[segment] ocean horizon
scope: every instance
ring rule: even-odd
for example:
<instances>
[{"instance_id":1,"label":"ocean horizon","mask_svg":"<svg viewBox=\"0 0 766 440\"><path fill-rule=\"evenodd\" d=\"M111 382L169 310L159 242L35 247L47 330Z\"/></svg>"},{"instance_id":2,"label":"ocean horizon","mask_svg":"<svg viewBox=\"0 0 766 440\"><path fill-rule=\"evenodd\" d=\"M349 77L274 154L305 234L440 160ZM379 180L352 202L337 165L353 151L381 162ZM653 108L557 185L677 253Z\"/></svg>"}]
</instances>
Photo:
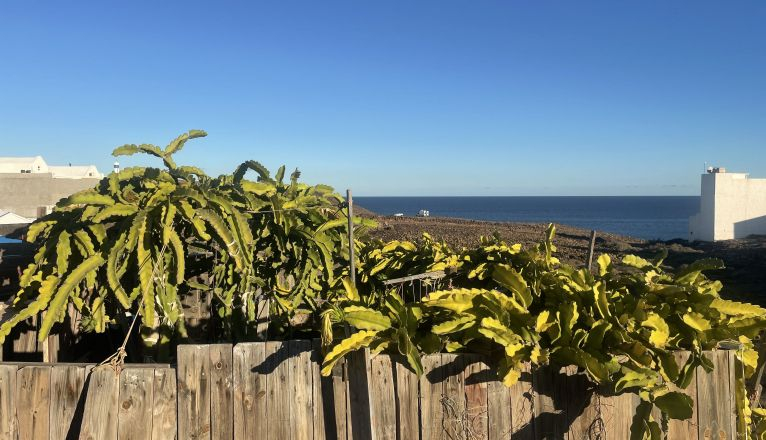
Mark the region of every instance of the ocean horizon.
<instances>
[{"instance_id":1,"label":"ocean horizon","mask_svg":"<svg viewBox=\"0 0 766 440\"><path fill-rule=\"evenodd\" d=\"M395 196L354 196L354 203L379 215L390 215L401 213L407 216L416 216L420 210L428 210L431 217L448 217L474 220L529 223L552 223L652 240L688 239L688 218L699 211L700 197L696 196Z\"/></svg>"}]
</instances>

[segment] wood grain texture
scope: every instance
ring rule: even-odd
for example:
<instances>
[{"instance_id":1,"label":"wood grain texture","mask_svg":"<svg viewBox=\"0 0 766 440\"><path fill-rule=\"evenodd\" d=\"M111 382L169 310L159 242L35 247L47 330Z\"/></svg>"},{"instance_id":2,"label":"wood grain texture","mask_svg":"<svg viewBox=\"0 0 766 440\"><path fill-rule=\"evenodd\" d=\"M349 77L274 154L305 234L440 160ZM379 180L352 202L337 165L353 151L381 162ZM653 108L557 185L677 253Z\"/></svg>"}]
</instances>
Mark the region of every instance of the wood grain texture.
<instances>
[{"instance_id":1,"label":"wood grain texture","mask_svg":"<svg viewBox=\"0 0 766 440\"><path fill-rule=\"evenodd\" d=\"M125 368L120 374L118 428L118 436L120 440L151 440L153 429L152 424L153 420L154 384L154 370L148 369L139 369Z\"/></svg>"},{"instance_id":2,"label":"wood grain texture","mask_svg":"<svg viewBox=\"0 0 766 440\"><path fill-rule=\"evenodd\" d=\"M209 345L179 345L177 352L178 370L177 374L178 386L177 394L178 404L178 429L179 439L210 440L211 421L210 416L210 353Z\"/></svg>"},{"instance_id":3,"label":"wood grain texture","mask_svg":"<svg viewBox=\"0 0 766 440\"><path fill-rule=\"evenodd\" d=\"M630 439L630 428L635 411L640 399L637 395L631 393L627 393L618 396L602 397L597 397L596 405L600 408L601 417L604 423L604 428L608 438L623 439Z\"/></svg>"},{"instance_id":4,"label":"wood grain texture","mask_svg":"<svg viewBox=\"0 0 766 440\"><path fill-rule=\"evenodd\" d=\"M290 398L289 379L290 369L287 360L289 351L288 342L283 342L274 341L265 343L266 347L267 383L266 387L267 393L266 407L268 424L268 433L266 438L283 439L289 439L292 429L290 425Z\"/></svg>"},{"instance_id":5,"label":"wood grain texture","mask_svg":"<svg viewBox=\"0 0 766 440\"><path fill-rule=\"evenodd\" d=\"M510 388L511 421L512 425L511 432L511 438L522 440L534 440L534 407L535 393L533 389L531 366L528 362L522 365L520 380Z\"/></svg>"},{"instance_id":6,"label":"wood grain texture","mask_svg":"<svg viewBox=\"0 0 766 440\"><path fill-rule=\"evenodd\" d=\"M265 354L265 343L241 343L234 346L233 353L234 406L233 414L234 420L234 440L241 440L263 438L267 434L266 401L266 375L260 372L264 368Z\"/></svg>"},{"instance_id":7,"label":"wood grain texture","mask_svg":"<svg viewBox=\"0 0 766 440\"><path fill-rule=\"evenodd\" d=\"M698 405L698 438L706 439L710 438L725 439L734 438L734 430L731 424L731 417L729 412L732 406L733 394L730 394L728 377L729 372L728 363L728 352L723 351L704 352L714 365L714 370L708 373L701 366L696 369Z\"/></svg>"},{"instance_id":8,"label":"wood grain texture","mask_svg":"<svg viewBox=\"0 0 766 440\"><path fill-rule=\"evenodd\" d=\"M342 359L334 365L331 373L333 398L332 396L334 422L336 429L336 438L339 440L351 440L350 431L350 427L347 408L348 404L348 383L346 379L346 360Z\"/></svg>"},{"instance_id":9,"label":"wood grain texture","mask_svg":"<svg viewBox=\"0 0 766 440\"><path fill-rule=\"evenodd\" d=\"M441 355L437 354L423 356L422 360L424 372L419 381L420 388L421 428L421 440L435 440L444 438L443 421L443 413L441 400L444 394L444 385L446 372L442 367Z\"/></svg>"},{"instance_id":10,"label":"wood grain texture","mask_svg":"<svg viewBox=\"0 0 766 440\"><path fill-rule=\"evenodd\" d=\"M464 374L464 382L466 401L466 415L467 429L469 433L468 437L479 440L488 438L488 394L487 381L490 376L490 371L488 367L479 355L464 355L465 359L466 367Z\"/></svg>"},{"instance_id":11,"label":"wood grain texture","mask_svg":"<svg viewBox=\"0 0 766 440\"><path fill-rule=\"evenodd\" d=\"M0 440L16 440L17 436L16 421L16 385L17 367L14 365L0 365Z\"/></svg>"},{"instance_id":12,"label":"wood grain texture","mask_svg":"<svg viewBox=\"0 0 766 440\"><path fill-rule=\"evenodd\" d=\"M312 401L314 432L314 440L323 440L336 437L335 429L334 416L332 410L332 379L329 377L324 377L320 374L322 358L321 339L314 339L312 342L311 363L310 367L312 382Z\"/></svg>"},{"instance_id":13,"label":"wood grain texture","mask_svg":"<svg viewBox=\"0 0 766 440\"><path fill-rule=\"evenodd\" d=\"M488 439L492 440L507 439L511 438L512 425L511 412L511 399L510 388L501 383L498 379L496 374L493 374L492 380L488 382L487 386L488 400Z\"/></svg>"},{"instance_id":14,"label":"wood grain texture","mask_svg":"<svg viewBox=\"0 0 766 440\"><path fill-rule=\"evenodd\" d=\"M347 374L349 387L348 398L348 412L351 417L350 421L352 437L355 440L368 440L373 438L371 420L372 416L370 398L370 352L367 348L352 352L347 355Z\"/></svg>"},{"instance_id":15,"label":"wood grain texture","mask_svg":"<svg viewBox=\"0 0 766 440\"><path fill-rule=\"evenodd\" d=\"M697 419L697 412L698 408L697 401L697 395L696 378L693 378L689 386L685 390L681 390L671 383L668 387L673 391L682 391L689 395L694 401L692 417L687 420L683 420L669 419L668 424L668 440L698 440ZM685 365L690 356L690 352L678 351L673 353L676 362L679 366L679 370Z\"/></svg>"},{"instance_id":16,"label":"wood grain texture","mask_svg":"<svg viewBox=\"0 0 766 440\"><path fill-rule=\"evenodd\" d=\"M51 395L50 418L50 440L65 440L70 432L77 433L82 422L81 418L74 421L78 404L80 400L85 380L86 368L79 366L56 365L51 368Z\"/></svg>"},{"instance_id":17,"label":"wood grain texture","mask_svg":"<svg viewBox=\"0 0 766 440\"><path fill-rule=\"evenodd\" d=\"M290 404L290 424L292 428L292 440L314 440L314 433L312 392L311 357L311 340L295 340L289 342L289 354L288 363L290 370L289 378Z\"/></svg>"},{"instance_id":18,"label":"wood grain texture","mask_svg":"<svg viewBox=\"0 0 766 440\"><path fill-rule=\"evenodd\" d=\"M233 418L233 373L232 344L212 344L210 348L210 367L211 407L210 411L211 419L211 440L231 440L233 436L234 423Z\"/></svg>"},{"instance_id":19,"label":"wood grain texture","mask_svg":"<svg viewBox=\"0 0 766 440\"><path fill-rule=\"evenodd\" d=\"M561 392L566 386L566 373L557 368L547 366L536 369L533 373L533 386L535 390L535 412L534 431L536 439L545 440L566 438L568 429L566 423L566 405Z\"/></svg>"},{"instance_id":20,"label":"wood grain texture","mask_svg":"<svg viewBox=\"0 0 766 440\"><path fill-rule=\"evenodd\" d=\"M152 419L152 440L173 440L177 438L177 381L176 370L171 368L157 368L153 370L153 396Z\"/></svg>"},{"instance_id":21,"label":"wood grain texture","mask_svg":"<svg viewBox=\"0 0 766 440\"><path fill-rule=\"evenodd\" d=\"M585 373L578 373L576 366L569 366L564 369L566 373L565 393L561 396L565 401L566 407L566 424L568 428L568 439L576 439L597 438L603 426L600 414L599 402L594 393L595 385L589 381Z\"/></svg>"},{"instance_id":22,"label":"wood grain texture","mask_svg":"<svg viewBox=\"0 0 766 440\"><path fill-rule=\"evenodd\" d=\"M447 438L466 438L470 435L467 428L469 420L466 413L465 389L464 382L465 356L447 353L441 354L442 360L442 365L446 372L444 388L443 411L444 409L443 424Z\"/></svg>"},{"instance_id":23,"label":"wood grain texture","mask_svg":"<svg viewBox=\"0 0 766 440\"><path fill-rule=\"evenodd\" d=\"M49 438L50 432L49 418L50 404L50 377L51 367L45 366L38 367L25 367L17 370L16 387L16 415L18 435L20 439L36 439L44 440Z\"/></svg>"},{"instance_id":24,"label":"wood grain texture","mask_svg":"<svg viewBox=\"0 0 766 440\"><path fill-rule=\"evenodd\" d=\"M118 431L118 417L119 375L108 365L92 369L86 381L88 387L80 436L80 440L116 439Z\"/></svg>"},{"instance_id":25,"label":"wood grain texture","mask_svg":"<svg viewBox=\"0 0 766 440\"><path fill-rule=\"evenodd\" d=\"M397 357L392 359L395 376L397 429L399 439L414 438L418 438L420 430L419 407L419 378L410 368L403 357Z\"/></svg>"},{"instance_id":26,"label":"wood grain texture","mask_svg":"<svg viewBox=\"0 0 766 440\"><path fill-rule=\"evenodd\" d=\"M372 409L372 426L376 440L396 440L397 436L397 426L395 376L393 372L394 368L391 357L388 355L381 354L370 358L371 365L370 384L371 393L370 398Z\"/></svg>"}]
</instances>

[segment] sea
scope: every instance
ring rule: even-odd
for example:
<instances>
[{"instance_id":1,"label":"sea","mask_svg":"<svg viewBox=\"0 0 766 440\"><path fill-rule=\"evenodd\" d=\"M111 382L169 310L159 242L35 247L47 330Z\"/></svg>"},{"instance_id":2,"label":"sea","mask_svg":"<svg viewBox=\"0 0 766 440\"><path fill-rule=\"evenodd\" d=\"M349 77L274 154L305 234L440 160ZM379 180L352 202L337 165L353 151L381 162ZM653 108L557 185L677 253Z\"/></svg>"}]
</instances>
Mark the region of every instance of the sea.
<instances>
[{"instance_id":1,"label":"sea","mask_svg":"<svg viewBox=\"0 0 766 440\"><path fill-rule=\"evenodd\" d=\"M354 197L355 204L381 215L403 214L407 216L416 216L420 210L428 210L431 217L449 217L478 220L506 222L539 223L554 223L592 230L608 232L650 240L686 239L688 235L688 219L699 211L700 196L554 196L462 197L359 197Z\"/></svg>"}]
</instances>

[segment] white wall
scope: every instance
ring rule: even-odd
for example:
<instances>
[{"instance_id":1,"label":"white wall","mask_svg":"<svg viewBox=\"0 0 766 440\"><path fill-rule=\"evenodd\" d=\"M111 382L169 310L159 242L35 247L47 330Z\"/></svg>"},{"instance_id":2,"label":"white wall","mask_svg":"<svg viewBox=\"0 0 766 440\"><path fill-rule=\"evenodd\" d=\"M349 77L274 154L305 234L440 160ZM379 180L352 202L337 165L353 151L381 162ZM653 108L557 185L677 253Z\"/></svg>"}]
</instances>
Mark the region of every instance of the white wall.
<instances>
[{"instance_id":1,"label":"white wall","mask_svg":"<svg viewBox=\"0 0 766 440\"><path fill-rule=\"evenodd\" d=\"M700 213L690 218L690 240L698 240L711 241L743 238L753 234L766 234L766 179L750 179L746 173L711 173L702 175L701 184L701 192Z\"/></svg>"}]
</instances>

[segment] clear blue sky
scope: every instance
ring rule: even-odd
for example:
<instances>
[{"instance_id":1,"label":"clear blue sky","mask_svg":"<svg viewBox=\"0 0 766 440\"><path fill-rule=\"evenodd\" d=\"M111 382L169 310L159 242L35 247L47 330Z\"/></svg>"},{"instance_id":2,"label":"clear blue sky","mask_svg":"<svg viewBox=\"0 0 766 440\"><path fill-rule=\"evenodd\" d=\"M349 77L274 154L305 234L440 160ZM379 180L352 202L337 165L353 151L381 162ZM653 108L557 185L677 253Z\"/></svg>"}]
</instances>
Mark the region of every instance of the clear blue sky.
<instances>
[{"instance_id":1,"label":"clear blue sky","mask_svg":"<svg viewBox=\"0 0 766 440\"><path fill-rule=\"evenodd\" d=\"M165 143L190 127L208 130L209 138L189 144L176 160L200 166L211 174L228 172L245 159L258 159L273 169L282 163L302 169L305 181L353 189L357 195L648 195L696 194L704 161L766 178L766 3L762 1L523 2L503 1L311 1L231 2L3 0L0 4L0 155L42 155L51 163L96 163L104 172L112 166L111 149L123 143Z\"/></svg>"}]
</instances>

